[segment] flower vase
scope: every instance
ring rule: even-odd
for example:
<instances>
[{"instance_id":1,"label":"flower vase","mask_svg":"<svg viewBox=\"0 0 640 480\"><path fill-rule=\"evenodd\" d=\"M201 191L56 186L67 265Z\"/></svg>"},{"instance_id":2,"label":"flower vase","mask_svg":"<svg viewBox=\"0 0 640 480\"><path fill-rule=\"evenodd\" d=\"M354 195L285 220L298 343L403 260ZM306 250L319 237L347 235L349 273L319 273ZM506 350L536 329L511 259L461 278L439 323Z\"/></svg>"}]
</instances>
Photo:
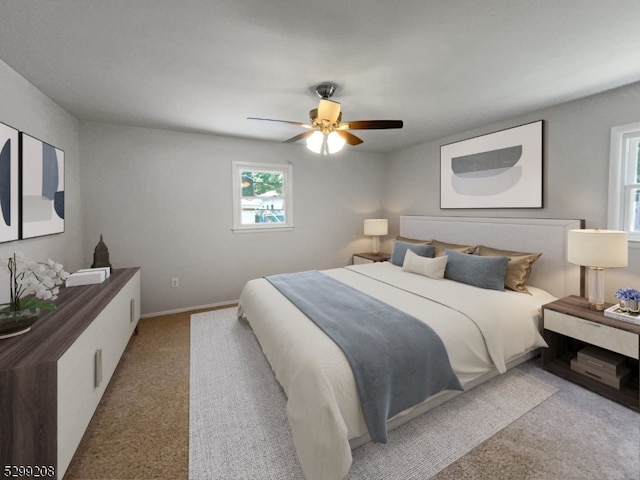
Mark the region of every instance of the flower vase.
<instances>
[{"instance_id":1,"label":"flower vase","mask_svg":"<svg viewBox=\"0 0 640 480\"><path fill-rule=\"evenodd\" d=\"M6 305L0 309L0 339L10 338L16 336L26 333L31 330L32 325L39 319L40 308L31 308L20 310L9 310Z\"/></svg>"},{"instance_id":2,"label":"flower vase","mask_svg":"<svg viewBox=\"0 0 640 480\"><path fill-rule=\"evenodd\" d=\"M640 311L639 304L638 300L632 299L628 299L624 301L625 303L626 310L627 310L632 313L637 313Z\"/></svg>"}]
</instances>

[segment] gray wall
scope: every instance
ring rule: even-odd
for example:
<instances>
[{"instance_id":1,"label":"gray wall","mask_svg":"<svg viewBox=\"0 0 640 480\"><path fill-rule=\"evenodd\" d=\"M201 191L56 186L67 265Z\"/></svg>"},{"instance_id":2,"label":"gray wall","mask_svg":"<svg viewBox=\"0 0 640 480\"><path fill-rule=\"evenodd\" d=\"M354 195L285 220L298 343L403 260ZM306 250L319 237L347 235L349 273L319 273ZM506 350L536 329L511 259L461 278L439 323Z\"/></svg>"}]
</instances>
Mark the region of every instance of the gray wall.
<instances>
[{"instance_id":1,"label":"gray wall","mask_svg":"<svg viewBox=\"0 0 640 480\"><path fill-rule=\"evenodd\" d=\"M81 223L82 213L79 174L79 126L77 121L8 66L0 60L0 121L14 128L55 146L65 152L65 232L61 234L0 244L0 255L9 256L15 251L22 251L33 261L46 261L49 257L61 263L69 270L77 269L80 263L78 255L82 248ZM9 300L8 274L0 270L0 302L5 302Z\"/></svg>"},{"instance_id":2,"label":"gray wall","mask_svg":"<svg viewBox=\"0 0 640 480\"><path fill-rule=\"evenodd\" d=\"M100 234L104 235L114 267L143 266L143 314L228 302L236 298L249 278L276 272L333 267L349 263L351 252L370 250L370 240L362 235L362 219L382 215L390 219L390 233L384 245L388 251L401 214L585 218L588 227L606 227L609 144L610 127L638 121L640 83L410 148L385 156L350 149L329 158L315 156L300 146L91 123L78 122L0 60L0 89L1 121L65 150L66 233L0 245L0 256L20 249L36 260L51 257L72 270L89 265ZM439 157L440 145L540 119L545 120L544 208L516 210L439 210ZM295 227L294 231L236 235L231 232L231 160L294 163ZM630 248L630 267L607 271L607 297L612 302L615 289L621 286L640 287L640 248ZM171 277L180 277L180 288L172 289L170 285ZM9 294L0 288L0 302ZM0 275L0 285L6 285L5 275Z\"/></svg>"},{"instance_id":3,"label":"gray wall","mask_svg":"<svg viewBox=\"0 0 640 480\"><path fill-rule=\"evenodd\" d=\"M346 149L337 156L323 157L311 153L301 146L84 122L81 128L81 181L85 194L82 201L86 212L83 223L83 231L87 241L82 253L85 264L91 263L93 248L102 233L109 250L113 267L142 266L142 311L146 314L228 302L237 299L243 286L249 279L277 272L336 267L350 263L352 253L370 250L370 241L363 236L363 219L381 215L384 178L386 163L382 156ZM233 160L282 163L293 162L295 229L287 232L232 233L232 197L231 164ZM180 288L171 288L171 277L179 277Z\"/></svg>"},{"instance_id":4,"label":"gray wall","mask_svg":"<svg viewBox=\"0 0 640 480\"><path fill-rule=\"evenodd\" d=\"M398 230L398 216L404 215L498 216L505 217L585 218L587 228L607 228L607 214L610 133L611 127L639 121L640 115L640 83L590 97L476 129L399 151L389 157L388 173L384 196L385 215L390 218L390 234L384 247L390 248L390 239ZM544 136L545 140L544 160L543 209L453 209L441 210L439 206L440 146L457 141L534 121L545 120ZM629 285L640 289L640 245L631 244L628 267L605 271L606 300L613 302L615 289Z\"/></svg>"}]
</instances>

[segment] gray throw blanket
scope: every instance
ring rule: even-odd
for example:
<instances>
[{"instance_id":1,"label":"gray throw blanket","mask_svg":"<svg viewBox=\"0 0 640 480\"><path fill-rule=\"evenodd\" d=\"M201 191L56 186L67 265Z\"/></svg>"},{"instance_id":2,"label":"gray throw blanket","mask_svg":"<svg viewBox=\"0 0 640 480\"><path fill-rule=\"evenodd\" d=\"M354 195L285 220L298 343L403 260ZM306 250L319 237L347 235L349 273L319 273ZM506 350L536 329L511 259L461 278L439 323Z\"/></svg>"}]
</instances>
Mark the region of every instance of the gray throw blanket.
<instances>
[{"instance_id":1,"label":"gray throw blanket","mask_svg":"<svg viewBox=\"0 0 640 480\"><path fill-rule=\"evenodd\" d=\"M418 403L443 390L464 390L452 369L442 340L429 326L409 315L356 289L317 271L299 273L275 275L265 278L330 337L342 350L350 363L356 382L364 416L371 439L378 443L387 443L387 420L403 410Z\"/></svg>"}]
</instances>

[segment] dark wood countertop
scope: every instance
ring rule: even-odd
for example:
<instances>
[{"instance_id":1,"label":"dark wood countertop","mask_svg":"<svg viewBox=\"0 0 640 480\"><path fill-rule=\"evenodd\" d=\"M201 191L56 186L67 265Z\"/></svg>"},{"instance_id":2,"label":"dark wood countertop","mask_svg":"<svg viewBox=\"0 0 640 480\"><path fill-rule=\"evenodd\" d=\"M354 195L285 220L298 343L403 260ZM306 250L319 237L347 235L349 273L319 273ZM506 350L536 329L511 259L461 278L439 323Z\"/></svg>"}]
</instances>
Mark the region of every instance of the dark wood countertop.
<instances>
[{"instance_id":1,"label":"dark wood countertop","mask_svg":"<svg viewBox=\"0 0 640 480\"><path fill-rule=\"evenodd\" d=\"M26 334L6 339L0 339L0 370L6 370L29 366L36 363L55 362L66 351L119 292L122 287L139 271L139 267L120 269L114 269L109 278L99 284L60 288L60 293L55 302L58 307L52 311L42 310L38 320Z\"/></svg>"}]
</instances>

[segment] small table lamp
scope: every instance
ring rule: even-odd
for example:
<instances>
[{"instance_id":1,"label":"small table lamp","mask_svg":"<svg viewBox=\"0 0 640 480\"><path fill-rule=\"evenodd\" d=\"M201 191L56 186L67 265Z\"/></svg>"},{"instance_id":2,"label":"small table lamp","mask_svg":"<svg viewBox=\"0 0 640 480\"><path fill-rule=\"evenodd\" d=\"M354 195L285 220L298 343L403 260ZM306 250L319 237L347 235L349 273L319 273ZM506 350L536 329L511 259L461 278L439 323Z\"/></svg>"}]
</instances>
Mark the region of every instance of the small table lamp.
<instances>
[{"instance_id":1,"label":"small table lamp","mask_svg":"<svg viewBox=\"0 0 640 480\"><path fill-rule=\"evenodd\" d=\"M628 263L628 254L627 233L622 231L591 229L581 229L579 230L569 230L568 235L568 261L575 264L588 267L589 275L589 309L594 310L604 310L604 268L626 267Z\"/></svg>"},{"instance_id":2,"label":"small table lamp","mask_svg":"<svg viewBox=\"0 0 640 480\"><path fill-rule=\"evenodd\" d=\"M379 253L379 237L388 234L388 223L387 219L364 219L364 234L367 235L373 236L373 253Z\"/></svg>"}]
</instances>

